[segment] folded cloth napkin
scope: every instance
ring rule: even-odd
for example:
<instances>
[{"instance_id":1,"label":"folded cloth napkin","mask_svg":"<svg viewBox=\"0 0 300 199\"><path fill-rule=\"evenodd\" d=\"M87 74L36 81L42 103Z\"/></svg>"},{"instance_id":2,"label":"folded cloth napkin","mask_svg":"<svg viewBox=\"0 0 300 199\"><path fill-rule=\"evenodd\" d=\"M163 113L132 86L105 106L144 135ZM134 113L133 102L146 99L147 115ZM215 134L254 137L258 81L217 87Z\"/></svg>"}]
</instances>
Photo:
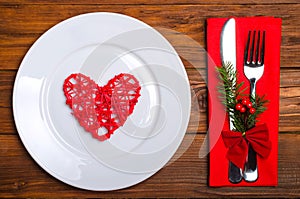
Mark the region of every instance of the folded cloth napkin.
<instances>
[{"instance_id":1,"label":"folded cloth napkin","mask_svg":"<svg viewBox=\"0 0 300 199\"><path fill-rule=\"evenodd\" d=\"M266 30L265 57L265 61L264 74L257 83L256 88L256 94L260 95L264 95L269 102L267 105L267 109L259 118L258 124L266 124L269 130L269 139L272 143L272 147L269 156L265 159L257 158L258 178L255 182L250 183L243 180L239 183L233 185L228 179L228 168L229 162L226 157L227 149L221 136L221 131L229 129L229 121L220 100L217 88L220 80L216 71L216 67L221 65L222 62L220 54L220 39L223 26L229 18L211 18L207 20L207 37L208 65L208 72L209 108L208 112L209 124L210 151L209 160L209 186L276 186L278 181L278 132L279 110L279 97L280 75L280 54L281 32L281 19L272 17L234 17L236 21L236 49L238 80L240 82L244 81L245 85L250 88L249 81L245 76L243 70L243 56L249 30Z\"/></svg>"}]
</instances>

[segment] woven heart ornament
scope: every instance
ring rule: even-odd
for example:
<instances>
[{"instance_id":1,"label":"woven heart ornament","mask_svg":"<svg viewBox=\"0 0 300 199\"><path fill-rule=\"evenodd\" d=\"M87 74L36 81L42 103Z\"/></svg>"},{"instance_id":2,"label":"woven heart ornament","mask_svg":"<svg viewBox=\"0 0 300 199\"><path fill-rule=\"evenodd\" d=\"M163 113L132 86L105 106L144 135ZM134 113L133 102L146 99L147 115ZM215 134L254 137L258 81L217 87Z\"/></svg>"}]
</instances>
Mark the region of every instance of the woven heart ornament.
<instances>
[{"instance_id":1,"label":"woven heart ornament","mask_svg":"<svg viewBox=\"0 0 300 199\"><path fill-rule=\"evenodd\" d=\"M132 113L140 95L141 88L137 79L133 75L122 73L109 80L107 84L103 86L99 86L87 76L80 73L72 74L64 80L63 90L66 98L66 103L73 111L72 113L79 123L86 131L91 133L93 137L101 141L108 139L120 126L123 126L128 117ZM106 134L98 135L98 129L103 127L107 130Z\"/></svg>"}]
</instances>

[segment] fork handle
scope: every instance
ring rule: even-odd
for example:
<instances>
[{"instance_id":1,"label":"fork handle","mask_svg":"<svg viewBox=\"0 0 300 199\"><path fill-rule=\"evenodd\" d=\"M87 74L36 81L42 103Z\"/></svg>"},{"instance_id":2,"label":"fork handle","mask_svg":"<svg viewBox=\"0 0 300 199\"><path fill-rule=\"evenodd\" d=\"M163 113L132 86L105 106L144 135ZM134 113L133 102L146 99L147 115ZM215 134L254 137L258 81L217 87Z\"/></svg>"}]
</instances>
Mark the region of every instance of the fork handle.
<instances>
[{"instance_id":1,"label":"fork handle","mask_svg":"<svg viewBox=\"0 0 300 199\"><path fill-rule=\"evenodd\" d=\"M251 145L249 143L248 157L247 161L245 164L244 177L245 181L249 182L253 182L257 180L258 176L257 165L257 157L256 153L253 149ZM253 79L250 79L250 100L253 102L251 103L255 103L256 87L256 82L257 82L255 78L251 78Z\"/></svg>"},{"instance_id":2,"label":"fork handle","mask_svg":"<svg viewBox=\"0 0 300 199\"><path fill-rule=\"evenodd\" d=\"M257 82L255 78L251 78L253 79L250 79L250 91L251 101L254 102L255 102L256 88L256 82Z\"/></svg>"}]
</instances>

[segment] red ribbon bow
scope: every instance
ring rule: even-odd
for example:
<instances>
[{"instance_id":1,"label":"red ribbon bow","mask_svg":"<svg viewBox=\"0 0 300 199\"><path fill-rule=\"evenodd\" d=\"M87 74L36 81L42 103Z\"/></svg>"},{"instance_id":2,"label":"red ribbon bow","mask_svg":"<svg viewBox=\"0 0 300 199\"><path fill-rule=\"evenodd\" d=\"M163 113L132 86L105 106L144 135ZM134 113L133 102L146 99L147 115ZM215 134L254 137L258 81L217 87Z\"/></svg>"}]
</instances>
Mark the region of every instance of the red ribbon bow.
<instances>
[{"instance_id":1,"label":"red ribbon bow","mask_svg":"<svg viewBox=\"0 0 300 199\"><path fill-rule=\"evenodd\" d=\"M244 137L241 132L231 131L222 131L222 137L225 145L228 149L227 155L227 159L231 161L233 163L238 167L242 169L244 168L244 165L247 159L248 153L248 144L251 144L252 147L255 152L262 158L266 158L269 156L271 149L271 142L269 139L269 133L266 124L262 124L257 126L256 126L249 130L245 132Z\"/></svg>"}]
</instances>

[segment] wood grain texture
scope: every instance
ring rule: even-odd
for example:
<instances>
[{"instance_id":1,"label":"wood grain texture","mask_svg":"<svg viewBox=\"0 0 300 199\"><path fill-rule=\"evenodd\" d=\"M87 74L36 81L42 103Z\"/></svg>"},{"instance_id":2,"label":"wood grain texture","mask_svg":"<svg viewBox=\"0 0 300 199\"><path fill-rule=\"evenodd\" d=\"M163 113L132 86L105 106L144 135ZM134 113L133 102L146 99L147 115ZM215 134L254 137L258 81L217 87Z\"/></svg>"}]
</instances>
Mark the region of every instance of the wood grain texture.
<instances>
[{"instance_id":1,"label":"wood grain texture","mask_svg":"<svg viewBox=\"0 0 300 199\"><path fill-rule=\"evenodd\" d=\"M95 5L99 4L103 5L167 5L171 4L171 5L194 4L205 4L203 5L212 4L223 5L230 4L228 5L241 4L270 4L270 0L239 0L241 1L229 0L226 1L222 0L209 0L211 1L203 0L163 0L165 1L157 0L129 0L125 1L115 0L103 0L99 1L91 0L76 0L78 1L66 0L63 1L59 0L38 0L40 1L34 0L14 0L10 1L6 0L1 0L2 3L11 5L12 4L53 4L57 5L58 4L90 4ZM298 1L296 0L273 0L271 4L287 4L298 3Z\"/></svg>"},{"instance_id":2,"label":"wood grain texture","mask_svg":"<svg viewBox=\"0 0 300 199\"><path fill-rule=\"evenodd\" d=\"M172 163L165 167L153 176L142 183L126 189L110 192L94 192L77 189L69 186L55 179L42 170L30 157L16 135L10 135L2 136L0 140L1 149L0 154L1 161L0 162L0 197L55 197L59 196L74 197L173 197L219 197L223 196L238 197L269 197L273 196L280 197L294 197L299 196L300 188L299 176L300 170L300 159L294 157L300 154L300 148L292 148L300 142L300 135L295 135L291 134L279 136L279 183L278 187L233 187L211 188L207 187L207 157L199 158L199 151L204 139L204 135L199 135L187 134L182 145L176 154L184 152L183 155L175 155L171 161ZM287 161L289 165L287 168Z\"/></svg>"},{"instance_id":3,"label":"wood grain texture","mask_svg":"<svg viewBox=\"0 0 300 199\"><path fill-rule=\"evenodd\" d=\"M117 5L113 6L101 5L30 5L0 5L0 18L2 21L0 24L0 69L17 69L23 57L33 42L47 30L61 21L73 16L84 13L102 11L122 13L139 19L158 29L162 28L169 30L161 33L168 39L180 54L185 52L185 59L195 61L193 67L200 67L202 62L193 51L186 53L186 46L179 37L178 33L185 35L196 41L201 46L205 49L205 22L207 18L212 17L244 16L259 15L269 15L282 18L283 22L282 27L282 48L281 67L300 67L300 37L298 33L300 25L300 16L299 12L300 8L300 4L286 5L238 5L166 5L156 6L152 5L148 6L144 5L139 6L125 5Z\"/></svg>"},{"instance_id":4,"label":"wood grain texture","mask_svg":"<svg viewBox=\"0 0 300 199\"><path fill-rule=\"evenodd\" d=\"M300 0L244 0L237 1L209 0L129 0L125 1L113 0L96 1L92 0L45 0L41 1L31 0L0 0L0 135L0 197L135 197L265 197L300 197L300 150L298 146L300 142L300 33ZM65 184L54 178L37 165L27 152L18 135L14 122L12 110L12 96L14 80L21 61L32 44L47 30L63 20L76 15L91 12L104 12L122 13L136 18L154 27L166 37L179 53L187 71L191 87L192 99L192 107L191 118L185 138L181 146L168 165L153 176L142 183L126 189L109 192L95 192L78 189ZM212 17L245 16L260 16L258 15L282 17L281 73L280 90L279 153L279 187L232 187L213 188L207 187L208 173L208 166L207 157L199 158L199 152L207 131L207 116L206 59L205 49L206 45L206 19ZM200 115L200 121L196 120Z\"/></svg>"}]
</instances>

